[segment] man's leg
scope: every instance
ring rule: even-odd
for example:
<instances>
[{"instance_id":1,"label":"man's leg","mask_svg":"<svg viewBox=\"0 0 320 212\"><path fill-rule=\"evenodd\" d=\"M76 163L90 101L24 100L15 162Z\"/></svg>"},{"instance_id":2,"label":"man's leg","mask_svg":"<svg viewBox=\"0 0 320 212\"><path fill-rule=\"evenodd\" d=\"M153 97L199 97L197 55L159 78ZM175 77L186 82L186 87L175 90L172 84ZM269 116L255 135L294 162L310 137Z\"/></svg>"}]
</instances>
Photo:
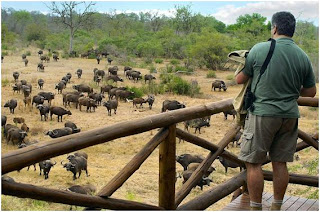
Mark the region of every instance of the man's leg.
<instances>
[{"instance_id":1,"label":"man's leg","mask_svg":"<svg viewBox=\"0 0 320 212\"><path fill-rule=\"evenodd\" d=\"M247 172L247 184L250 198L250 202L255 204L258 203L261 207L262 200L262 196L264 185L264 179L261 167L261 164L257 164L249 163L246 162ZM253 208L252 205L251 203L251 208Z\"/></svg>"},{"instance_id":2,"label":"man's leg","mask_svg":"<svg viewBox=\"0 0 320 212\"><path fill-rule=\"evenodd\" d=\"M286 162L272 162L273 172L273 183L274 197L274 201L272 204L271 210L280 210L281 208L283 198L285 194L286 190L289 180L289 176Z\"/></svg>"}]
</instances>

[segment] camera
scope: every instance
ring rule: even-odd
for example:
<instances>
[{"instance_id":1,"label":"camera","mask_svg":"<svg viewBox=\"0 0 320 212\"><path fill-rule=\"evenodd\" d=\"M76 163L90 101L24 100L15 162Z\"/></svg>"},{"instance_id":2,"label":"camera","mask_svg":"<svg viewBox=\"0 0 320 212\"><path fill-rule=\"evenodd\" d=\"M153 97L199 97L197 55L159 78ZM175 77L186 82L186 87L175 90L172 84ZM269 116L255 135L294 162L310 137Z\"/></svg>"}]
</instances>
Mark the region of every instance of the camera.
<instances>
[{"instance_id":1,"label":"camera","mask_svg":"<svg viewBox=\"0 0 320 212\"><path fill-rule=\"evenodd\" d=\"M250 110L252 112L254 110L254 106L253 103L255 100L255 96L253 92L252 93L250 88L249 87L246 91L244 98L244 102L243 105L245 106L243 106L245 110Z\"/></svg>"}]
</instances>

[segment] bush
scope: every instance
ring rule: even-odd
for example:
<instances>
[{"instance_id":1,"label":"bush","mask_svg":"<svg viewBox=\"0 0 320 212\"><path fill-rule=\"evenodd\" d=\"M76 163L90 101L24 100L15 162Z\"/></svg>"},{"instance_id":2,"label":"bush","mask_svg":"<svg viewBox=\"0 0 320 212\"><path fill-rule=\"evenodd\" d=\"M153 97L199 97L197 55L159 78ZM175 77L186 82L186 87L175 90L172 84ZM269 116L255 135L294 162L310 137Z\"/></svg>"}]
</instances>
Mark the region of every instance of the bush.
<instances>
[{"instance_id":1,"label":"bush","mask_svg":"<svg viewBox=\"0 0 320 212\"><path fill-rule=\"evenodd\" d=\"M31 52L30 51L26 51L25 55L27 56L31 56Z\"/></svg>"},{"instance_id":2,"label":"bush","mask_svg":"<svg viewBox=\"0 0 320 212\"><path fill-rule=\"evenodd\" d=\"M216 72L214 71L208 71L207 75L205 76L208 78L216 78Z\"/></svg>"},{"instance_id":3,"label":"bush","mask_svg":"<svg viewBox=\"0 0 320 212\"><path fill-rule=\"evenodd\" d=\"M179 60L175 59L173 59L169 62L173 65L176 65L180 63Z\"/></svg>"},{"instance_id":4,"label":"bush","mask_svg":"<svg viewBox=\"0 0 320 212\"><path fill-rule=\"evenodd\" d=\"M163 59L155 59L155 63L161 64L162 62L163 64Z\"/></svg>"},{"instance_id":5,"label":"bush","mask_svg":"<svg viewBox=\"0 0 320 212\"><path fill-rule=\"evenodd\" d=\"M151 75L152 72L153 73L157 73L156 67L152 65L149 69Z\"/></svg>"},{"instance_id":6,"label":"bush","mask_svg":"<svg viewBox=\"0 0 320 212\"><path fill-rule=\"evenodd\" d=\"M4 87L8 86L10 82L9 81L7 78L1 80L2 87Z\"/></svg>"},{"instance_id":7,"label":"bush","mask_svg":"<svg viewBox=\"0 0 320 212\"><path fill-rule=\"evenodd\" d=\"M149 65L150 64L152 64L152 59L149 57L147 57L144 61L145 63Z\"/></svg>"},{"instance_id":8,"label":"bush","mask_svg":"<svg viewBox=\"0 0 320 212\"><path fill-rule=\"evenodd\" d=\"M138 98L142 97L144 94L143 89L135 87L127 87L127 90L134 92L134 96L129 98L129 99Z\"/></svg>"},{"instance_id":9,"label":"bush","mask_svg":"<svg viewBox=\"0 0 320 212\"><path fill-rule=\"evenodd\" d=\"M234 80L234 75L229 75L225 78L228 80Z\"/></svg>"},{"instance_id":10,"label":"bush","mask_svg":"<svg viewBox=\"0 0 320 212\"><path fill-rule=\"evenodd\" d=\"M5 51L0 54L3 56L7 56L8 54L9 53Z\"/></svg>"},{"instance_id":11,"label":"bush","mask_svg":"<svg viewBox=\"0 0 320 212\"><path fill-rule=\"evenodd\" d=\"M90 53L92 54L88 55L88 59L96 59L96 54L94 53Z\"/></svg>"},{"instance_id":12,"label":"bush","mask_svg":"<svg viewBox=\"0 0 320 212\"><path fill-rule=\"evenodd\" d=\"M177 71L184 72L185 74L189 74L193 72L193 69L191 68L189 68L181 66L176 66L175 68L175 72L179 72Z\"/></svg>"}]
</instances>

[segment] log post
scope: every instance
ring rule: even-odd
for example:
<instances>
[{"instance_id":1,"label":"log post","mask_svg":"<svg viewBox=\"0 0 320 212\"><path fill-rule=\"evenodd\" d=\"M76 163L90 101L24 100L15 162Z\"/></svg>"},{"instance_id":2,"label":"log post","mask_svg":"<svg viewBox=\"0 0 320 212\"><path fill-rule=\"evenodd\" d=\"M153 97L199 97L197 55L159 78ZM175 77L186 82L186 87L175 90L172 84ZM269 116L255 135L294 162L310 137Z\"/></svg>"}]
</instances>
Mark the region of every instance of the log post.
<instances>
[{"instance_id":1,"label":"log post","mask_svg":"<svg viewBox=\"0 0 320 212\"><path fill-rule=\"evenodd\" d=\"M242 171L242 172L223 183L220 184L216 186L210 190L203 193L199 195L195 198L177 208L177 210L204 210L213 204L230 194L236 190L244 184L246 180L246 171Z\"/></svg>"},{"instance_id":2,"label":"log post","mask_svg":"<svg viewBox=\"0 0 320 212\"><path fill-rule=\"evenodd\" d=\"M143 148L143 149L136 154L132 159L106 186L105 185L98 194L98 196L107 197L111 196L117 189L121 187L124 182L135 172L154 150L168 135L168 129L162 128Z\"/></svg>"},{"instance_id":3,"label":"log post","mask_svg":"<svg viewBox=\"0 0 320 212\"><path fill-rule=\"evenodd\" d=\"M305 106L318 107L319 103L319 98L305 97L299 97L297 101L298 105L301 106Z\"/></svg>"},{"instance_id":4,"label":"log post","mask_svg":"<svg viewBox=\"0 0 320 212\"><path fill-rule=\"evenodd\" d=\"M303 141L307 143L311 146L312 146L316 149L318 150L319 146L319 142L315 140L310 136L306 133L302 131L299 128L298 130L298 137L303 140Z\"/></svg>"},{"instance_id":5,"label":"log post","mask_svg":"<svg viewBox=\"0 0 320 212\"><path fill-rule=\"evenodd\" d=\"M218 146L219 146L218 150L215 152L210 152L206 159L203 161L193 173L189 179L185 182L180 190L176 195L176 199L175 202L177 208L178 206L189 193L191 190L198 182L201 178L203 174L202 171L206 171L210 167L213 162L224 150L224 149L230 142L234 137L240 128L240 126L233 125L228 131L223 139L219 142Z\"/></svg>"},{"instance_id":6,"label":"log post","mask_svg":"<svg viewBox=\"0 0 320 212\"><path fill-rule=\"evenodd\" d=\"M159 149L159 207L163 207L167 210L175 210L175 195L176 161L176 124L169 126L169 134L165 140L160 144Z\"/></svg>"}]
</instances>

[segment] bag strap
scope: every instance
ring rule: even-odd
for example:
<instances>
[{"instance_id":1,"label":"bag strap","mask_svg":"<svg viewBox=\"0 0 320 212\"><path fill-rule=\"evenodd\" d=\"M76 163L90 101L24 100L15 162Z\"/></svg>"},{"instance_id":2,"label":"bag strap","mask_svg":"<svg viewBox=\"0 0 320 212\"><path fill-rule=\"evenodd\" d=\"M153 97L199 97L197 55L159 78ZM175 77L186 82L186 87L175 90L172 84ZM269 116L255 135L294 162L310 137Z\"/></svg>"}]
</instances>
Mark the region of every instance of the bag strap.
<instances>
[{"instance_id":1,"label":"bag strap","mask_svg":"<svg viewBox=\"0 0 320 212\"><path fill-rule=\"evenodd\" d=\"M270 38L268 41L272 40L271 41L271 45L267 56L261 68L259 76L253 92L254 94L256 89L258 83L259 83L261 77L265 71L270 61L274 51L276 42L274 39Z\"/></svg>"}]
</instances>

